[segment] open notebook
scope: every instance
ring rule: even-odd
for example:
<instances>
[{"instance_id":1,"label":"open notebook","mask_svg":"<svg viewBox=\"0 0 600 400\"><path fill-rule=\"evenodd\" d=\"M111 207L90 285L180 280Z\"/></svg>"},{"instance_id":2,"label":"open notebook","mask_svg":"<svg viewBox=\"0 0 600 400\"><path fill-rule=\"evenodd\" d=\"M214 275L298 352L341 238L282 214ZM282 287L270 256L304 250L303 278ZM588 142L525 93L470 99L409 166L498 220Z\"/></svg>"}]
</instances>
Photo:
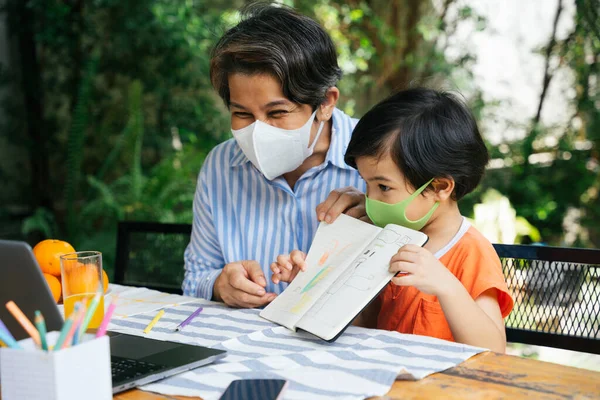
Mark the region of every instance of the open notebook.
<instances>
[{"instance_id":1,"label":"open notebook","mask_svg":"<svg viewBox=\"0 0 600 400\"><path fill-rule=\"evenodd\" d=\"M307 271L299 273L284 291L260 313L261 317L284 326L292 330L301 329L309 332L327 341L334 341L352 321L378 294L394 276L388 271L390 260L402 246L409 243L423 246L429 238L423 233L396 225L389 224L383 229L342 214L333 224L321 223L319 227L307 256Z\"/></svg>"}]
</instances>

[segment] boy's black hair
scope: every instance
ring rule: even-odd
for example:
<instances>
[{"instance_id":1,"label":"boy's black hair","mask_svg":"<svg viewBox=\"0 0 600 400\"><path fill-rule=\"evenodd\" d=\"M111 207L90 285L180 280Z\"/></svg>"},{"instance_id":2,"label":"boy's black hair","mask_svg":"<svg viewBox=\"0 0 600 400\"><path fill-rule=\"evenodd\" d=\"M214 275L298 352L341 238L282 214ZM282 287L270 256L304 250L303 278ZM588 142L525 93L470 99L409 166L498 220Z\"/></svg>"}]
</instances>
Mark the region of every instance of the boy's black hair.
<instances>
[{"instance_id":1,"label":"boy's black hair","mask_svg":"<svg viewBox=\"0 0 600 400\"><path fill-rule=\"evenodd\" d=\"M388 152L408 181L415 188L420 187L432 178L443 177L452 177L455 183L453 199L458 200L475 189L483 176L490 156L478 129L475 119L466 105L453 94L426 88L413 88L396 93L375 106L362 117L354 129L351 140L345 154L345 162L356 169L356 160L361 157L379 157Z\"/></svg>"}]
</instances>

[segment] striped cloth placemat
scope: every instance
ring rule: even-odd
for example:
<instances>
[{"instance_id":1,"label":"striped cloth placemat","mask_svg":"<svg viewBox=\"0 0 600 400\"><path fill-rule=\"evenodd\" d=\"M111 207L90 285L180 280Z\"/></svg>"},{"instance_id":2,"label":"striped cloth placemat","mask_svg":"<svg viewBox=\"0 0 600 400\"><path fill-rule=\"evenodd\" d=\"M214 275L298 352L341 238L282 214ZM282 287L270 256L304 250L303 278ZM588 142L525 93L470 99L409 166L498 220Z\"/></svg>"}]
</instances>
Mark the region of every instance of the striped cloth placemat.
<instances>
[{"instance_id":1,"label":"striped cloth placemat","mask_svg":"<svg viewBox=\"0 0 600 400\"><path fill-rule=\"evenodd\" d=\"M173 341L222 349L228 352L226 357L213 364L147 385L141 389L168 395L199 396L206 400L218 399L232 380L259 378L287 379L290 383L283 399L328 399L332 398L353 399L385 395L396 379L415 380L452 367L485 350L478 348L422 336L401 334L396 332L350 327L335 343L327 343L307 333L294 332L258 317L259 309L231 309L222 304L198 299L194 302L165 308L166 313L146 336L155 339ZM139 336L156 313L146 313L114 320L109 329ZM203 306L203 311L181 331L175 333L174 328L199 306Z\"/></svg>"}]
</instances>

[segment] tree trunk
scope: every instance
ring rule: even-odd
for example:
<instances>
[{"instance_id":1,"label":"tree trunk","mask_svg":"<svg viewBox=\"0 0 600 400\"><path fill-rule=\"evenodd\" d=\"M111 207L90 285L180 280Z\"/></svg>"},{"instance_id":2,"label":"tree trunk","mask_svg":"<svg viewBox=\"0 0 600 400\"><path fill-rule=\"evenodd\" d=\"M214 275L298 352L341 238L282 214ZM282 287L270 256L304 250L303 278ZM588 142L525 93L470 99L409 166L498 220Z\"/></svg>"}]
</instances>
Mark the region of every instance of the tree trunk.
<instances>
[{"instance_id":1,"label":"tree trunk","mask_svg":"<svg viewBox=\"0 0 600 400\"><path fill-rule=\"evenodd\" d=\"M415 82L419 83L423 76L428 74L424 69L426 65L420 66L415 61L426 59L435 43L427 43L417 28L424 16L428 15L435 11L431 0L371 0L366 3L369 13L358 23L360 31L364 33L375 49L375 55L369 62L369 68L365 74L373 78L373 83L368 87L361 88L362 93L353 97L359 110L366 110L392 92L406 88ZM365 8L360 0L345 0L340 3L355 8Z\"/></svg>"},{"instance_id":2,"label":"tree trunk","mask_svg":"<svg viewBox=\"0 0 600 400\"><path fill-rule=\"evenodd\" d=\"M38 60L34 31L34 14L28 2L16 0L14 10L18 14L17 18L22 24L17 30L17 39L22 80L21 85L23 92L25 107L26 129L30 143L31 183L31 189L30 204L32 208L45 207L52 211L53 207L50 186L48 140L47 134L44 130L43 97L40 68Z\"/></svg>"}]
</instances>

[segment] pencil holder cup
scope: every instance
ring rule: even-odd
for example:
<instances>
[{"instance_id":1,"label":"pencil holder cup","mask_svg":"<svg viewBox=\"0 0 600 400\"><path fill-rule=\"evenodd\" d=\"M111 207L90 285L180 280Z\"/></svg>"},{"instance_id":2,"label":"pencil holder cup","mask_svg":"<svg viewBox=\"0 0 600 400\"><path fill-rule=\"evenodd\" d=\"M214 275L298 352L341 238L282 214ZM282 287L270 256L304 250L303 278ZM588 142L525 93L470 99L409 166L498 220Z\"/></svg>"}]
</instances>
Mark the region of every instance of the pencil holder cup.
<instances>
[{"instance_id":1,"label":"pencil holder cup","mask_svg":"<svg viewBox=\"0 0 600 400\"><path fill-rule=\"evenodd\" d=\"M0 374L1 400L35 399L44 400L107 400L112 399L112 387L109 338L105 336L96 339L94 335L86 334L78 345L54 351L43 351L36 347L31 337L18 342L23 349L0 348ZM56 342L60 332L48 332L47 341L50 346Z\"/></svg>"}]
</instances>

